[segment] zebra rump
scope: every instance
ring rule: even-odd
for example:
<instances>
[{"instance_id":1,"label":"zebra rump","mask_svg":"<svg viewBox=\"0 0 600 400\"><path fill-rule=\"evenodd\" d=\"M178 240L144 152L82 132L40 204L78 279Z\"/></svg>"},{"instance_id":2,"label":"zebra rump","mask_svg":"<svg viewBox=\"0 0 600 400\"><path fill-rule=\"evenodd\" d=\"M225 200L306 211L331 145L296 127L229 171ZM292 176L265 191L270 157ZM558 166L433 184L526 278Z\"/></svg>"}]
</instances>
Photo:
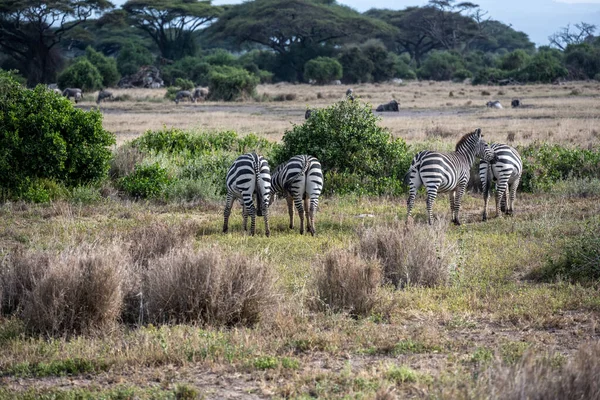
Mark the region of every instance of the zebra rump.
<instances>
[{"instance_id":1,"label":"zebra rump","mask_svg":"<svg viewBox=\"0 0 600 400\"><path fill-rule=\"evenodd\" d=\"M320 162L315 157L308 155L298 155L291 158L287 162L280 165L275 169L272 175L272 185L273 191L285 197L286 197L290 222L289 228L293 230L293 213L292 202L296 207L300 220L300 233L304 234L304 220L306 215L307 224L307 228L313 236L315 234L314 217L316 211L318 207L318 201L323 188L323 174Z\"/></svg>"},{"instance_id":2,"label":"zebra rump","mask_svg":"<svg viewBox=\"0 0 600 400\"><path fill-rule=\"evenodd\" d=\"M523 168L521 157L516 149L506 144L496 143L490 145L496 156L496 161L490 162L481 159L479 167L479 174L482 184L484 200L484 204L483 221L487 220L487 207L491 190L492 182L496 180L496 215L500 216L500 208L507 214L512 214L514 202L517 188L520 182Z\"/></svg>"},{"instance_id":3,"label":"zebra rump","mask_svg":"<svg viewBox=\"0 0 600 400\"><path fill-rule=\"evenodd\" d=\"M269 166L267 160L255 153L249 153L240 156L236 159L228 171L226 178L227 195L224 213L224 221L223 232L227 232L228 228L228 221L234 199L238 199L242 203L243 213L243 222L244 230L247 230L247 216L250 215L251 219L251 234L254 235L255 231L255 215L264 216L265 220L265 233L268 237L270 233L268 222L268 206L270 198L271 188L271 178ZM254 206L254 199L255 195L257 200L257 207Z\"/></svg>"}]
</instances>

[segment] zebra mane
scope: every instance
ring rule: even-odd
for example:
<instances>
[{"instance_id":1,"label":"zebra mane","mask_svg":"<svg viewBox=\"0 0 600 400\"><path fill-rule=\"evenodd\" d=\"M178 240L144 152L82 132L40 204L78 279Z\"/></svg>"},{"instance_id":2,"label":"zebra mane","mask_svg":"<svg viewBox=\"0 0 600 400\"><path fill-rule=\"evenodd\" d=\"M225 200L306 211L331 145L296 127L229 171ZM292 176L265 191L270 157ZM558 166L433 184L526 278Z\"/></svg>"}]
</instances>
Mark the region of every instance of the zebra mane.
<instances>
[{"instance_id":1,"label":"zebra mane","mask_svg":"<svg viewBox=\"0 0 600 400\"><path fill-rule=\"evenodd\" d=\"M455 151L456 151L468 142L475 135L481 135L481 130L482 129L478 128L473 132L471 132L464 135L461 138L457 143L455 147Z\"/></svg>"}]
</instances>

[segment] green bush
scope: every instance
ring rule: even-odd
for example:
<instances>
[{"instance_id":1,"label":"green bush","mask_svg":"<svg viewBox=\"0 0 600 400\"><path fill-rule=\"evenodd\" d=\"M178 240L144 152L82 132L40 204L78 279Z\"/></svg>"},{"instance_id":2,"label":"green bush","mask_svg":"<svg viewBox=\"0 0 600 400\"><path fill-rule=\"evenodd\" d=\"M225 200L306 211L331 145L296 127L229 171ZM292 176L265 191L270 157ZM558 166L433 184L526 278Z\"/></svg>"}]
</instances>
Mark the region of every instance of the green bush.
<instances>
[{"instance_id":1,"label":"green bush","mask_svg":"<svg viewBox=\"0 0 600 400\"><path fill-rule=\"evenodd\" d=\"M0 69L0 77L9 78L13 79L13 80L22 85L26 85L27 79L21 75L20 75L18 70L14 69L15 70L6 70Z\"/></svg>"},{"instance_id":2,"label":"green bush","mask_svg":"<svg viewBox=\"0 0 600 400\"><path fill-rule=\"evenodd\" d=\"M190 80L181 78L177 78L175 82L175 85L181 89L179 90L190 90L194 88L195 87L194 82L193 82Z\"/></svg>"},{"instance_id":3,"label":"green bush","mask_svg":"<svg viewBox=\"0 0 600 400\"><path fill-rule=\"evenodd\" d=\"M525 82L536 82L549 83L554 81L559 78L563 78L568 75L568 71L562 64L560 56L551 51L539 51L523 69L518 73L518 79Z\"/></svg>"},{"instance_id":4,"label":"green bush","mask_svg":"<svg viewBox=\"0 0 600 400\"><path fill-rule=\"evenodd\" d=\"M177 85L176 82L177 78L180 78L192 81L194 84L202 86L208 86L209 81L208 78L208 74L213 66L208 63L203 59L199 57L188 56L174 62L173 64L165 66L161 69L162 77L167 85Z\"/></svg>"},{"instance_id":5,"label":"green bush","mask_svg":"<svg viewBox=\"0 0 600 400\"><path fill-rule=\"evenodd\" d=\"M419 69L417 73L421 79L429 79L439 81L448 80L452 79L456 71L465 70L465 67L460 57L453 53L447 52L435 51L430 54Z\"/></svg>"},{"instance_id":6,"label":"green bush","mask_svg":"<svg viewBox=\"0 0 600 400\"><path fill-rule=\"evenodd\" d=\"M163 194L171 182L166 169L161 167L158 163L148 165L137 165L133 173L122 178L119 182L120 187L130 196L138 198L147 198L158 197Z\"/></svg>"},{"instance_id":7,"label":"green bush","mask_svg":"<svg viewBox=\"0 0 600 400\"><path fill-rule=\"evenodd\" d=\"M517 148L523 160L523 172L521 182L523 190L529 192L542 191L549 190L553 185L559 181L570 178L596 178L600 176L600 149L593 150L565 147L557 144L539 143L534 143L529 145Z\"/></svg>"},{"instance_id":8,"label":"green bush","mask_svg":"<svg viewBox=\"0 0 600 400\"><path fill-rule=\"evenodd\" d=\"M485 68L478 71L475 75L472 81L472 85L478 85L482 84L485 85L491 82L492 83L496 82L507 77L507 72L499 69L493 68Z\"/></svg>"},{"instance_id":9,"label":"green bush","mask_svg":"<svg viewBox=\"0 0 600 400\"><path fill-rule=\"evenodd\" d=\"M509 71L518 70L523 68L531 61L531 56L523 50L519 49L514 51L503 56L500 62L500 67L502 70Z\"/></svg>"},{"instance_id":10,"label":"green bush","mask_svg":"<svg viewBox=\"0 0 600 400\"><path fill-rule=\"evenodd\" d=\"M343 69L341 64L335 59L327 57L317 57L305 63L304 68L304 78L307 80L314 80L318 84L325 84L330 82L333 80L337 80L341 78L343 74Z\"/></svg>"},{"instance_id":11,"label":"green bush","mask_svg":"<svg viewBox=\"0 0 600 400\"><path fill-rule=\"evenodd\" d=\"M345 83L364 83L372 81L372 77L371 73L374 68L373 62L364 54L358 46L353 46L343 49L338 57L338 59L343 69L343 74L342 81Z\"/></svg>"},{"instance_id":12,"label":"green bush","mask_svg":"<svg viewBox=\"0 0 600 400\"><path fill-rule=\"evenodd\" d=\"M569 71L569 77L572 79L593 79L600 71L600 48L586 43L575 45L568 45L565 51L565 64Z\"/></svg>"},{"instance_id":13,"label":"green bush","mask_svg":"<svg viewBox=\"0 0 600 400\"><path fill-rule=\"evenodd\" d=\"M216 100L233 101L243 96L252 96L259 81L259 78L245 70L240 68L227 66L215 66L210 71L208 75L210 98Z\"/></svg>"},{"instance_id":14,"label":"green bush","mask_svg":"<svg viewBox=\"0 0 600 400\"><path fill-rule=\"evenodd\" d=\"M275 148L274 157L275 165L281 163L298 154L309 154L318 158L322 164L325 175L325 191L329 193L396 194L403 192L402 179L410 164L412 157L405 142L399 138L394 139L385 128L378 126L379 117L373 114L371 105L356 101L341 101L325 109L317 109L303 125L296 125L285 133L280 147Z\"/></svg>"},{"instance_id":15,"label":"green bush","mask_svg":"<svg viewBox=\"0 0 600 400\"><path fill-rule=\"evenodd\" d=\"M102 87L111 87L116 85L120 78L120 75L117 68L117 64L115 58L105 57L102 53L95 51L90 45L86 49L86 57L90 62L93 65L97 68L99 72L102 77Z\"/></svg>"},{"instance_id":16,"label":"green bush","mask_svg":"<svg viewBox=\"0 0 600 400\"><path fill-rule=\"evenodd\" d=\"M383 82L391 79L395 77L396 70L398 65L401 61L395 53L388 52L384 44L380 40L370 39L361 46L361 52L373 63L373 68L371 72L373 82Z\"/></svg>"},{"instance_id":17,"label":"green bush","mask_svg":"<svg viewBox=\"0 0 600 400\"><path fill-rule=\"evenodd\" d=\"M78 58L74 63L58 75L58 83L59 87L65 88L69 87L82 89L84 91L94 91L103 87L103 77L95 66L86 58Z\"/></svg>"},{"instance_id":18,"label":"green bush","mask_svg":"<svg viewBox=\"0 0 600 400\"><path fill-rule=\"evenodd\" d=\"M456 71L455 71L452 78L454 81L461 82L473 76L471 72L465 69L460 69Z\"/></svg>"},{"instance_id":19,"label":"green bush","mask_svg":"<svg viewBox=\"0 0 600 400\"><path fill-rule=\"evenodd\" d=\"M122 75L130 75L138 72L139 68L142 66L153 64L154 57L150 51L146 47L132 43L127 43L120 51L116 59L118 71Z\"/></svg>"},{"instance_id":20,"label":"green bush","mask_svg":"<svg viewBox=\"0 0 600 400\"><path fill-rule=\"evenodd\" d=\"M98 182L107 176L111 155L110 146L115 143L115 136L102 128L102 114L97 111L84 111L73 107L71 102L40 85L32 90L27 90L9 77L0 76L0 124L3 128L0 133L0 187L3 192L3 197L20 198L28 193L40 193L45 186L48 190L48 184L40 184L41 180L53 181L60 186L72 187ZM36 201L42 198L35 195Z\"/></svg>"}]
</instances>

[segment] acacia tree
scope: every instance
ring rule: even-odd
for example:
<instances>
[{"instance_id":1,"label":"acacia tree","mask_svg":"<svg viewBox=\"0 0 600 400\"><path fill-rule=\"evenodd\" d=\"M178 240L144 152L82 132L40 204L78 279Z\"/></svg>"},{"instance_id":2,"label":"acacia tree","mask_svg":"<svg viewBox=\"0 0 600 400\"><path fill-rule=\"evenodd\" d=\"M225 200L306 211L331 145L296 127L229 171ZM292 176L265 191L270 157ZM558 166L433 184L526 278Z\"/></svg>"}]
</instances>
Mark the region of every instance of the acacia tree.
<instances>
[{"instance_id":1,"label":"acacia tree","mask_svg":"<svg viewBox=\"0 0 600 400\"><path fill-rule=\"evenodd\" d=\"M53 0L49 1L35 0L0 0L0 48L16 62L20 70L27 78L29 86L39 82L48 83L54 81L63 56L56 50L56 45L60 43L66 33L85 21L96 13L100 13L113 7L112 3L106 0Z\"/></svg>"},{"instance_id":2,"label":"acacia tree","mask_svg":"<svg viewBox=\"0 0 600 400\"><path fill-rule=\"evenodd\" d=\"M548 37L551 46L555 46L561 50L565 50L568 45L575 45L583 43L587 40L593 39L596 28L596 25L595 25L582 22L575 25L573 29L570 24L560 29L559 31Z\"/></svg>"},{"instance_id":3,"label":"acacia tree","mask_svg":"<svg viewBox=\"0 0 600 400\"><path fill-rule=\"evenodd\" d=\"M348 7L339 5L332 1L306 0L256 0L233 6L219 18L217 22L207 29L214 40L230 38L239 46L250 43L266 46L277 53L280 61L295 72L295 76L289 78L302 81L305 62L318 56L331 56L332 46L345 40L361 36L365 37L381 30L390 29L387 24L362 15Z\"/></svg>"},{"instance_id":4,"label":"acacia tree","mask_svg":"<svg viewBox=\"0 0 600 400\"><path fill-rule=\"evenodd\" d=\"M201 1L189 0L128 0L122 8L129 14L129 19L133 24L147 33L157 46L162 57L169 59L178 59L193 53L195 48L193 33L208 25L212 21L216 19L222 11L221 7L213 6L210 0Z\"/></svg>"}]
</instances>

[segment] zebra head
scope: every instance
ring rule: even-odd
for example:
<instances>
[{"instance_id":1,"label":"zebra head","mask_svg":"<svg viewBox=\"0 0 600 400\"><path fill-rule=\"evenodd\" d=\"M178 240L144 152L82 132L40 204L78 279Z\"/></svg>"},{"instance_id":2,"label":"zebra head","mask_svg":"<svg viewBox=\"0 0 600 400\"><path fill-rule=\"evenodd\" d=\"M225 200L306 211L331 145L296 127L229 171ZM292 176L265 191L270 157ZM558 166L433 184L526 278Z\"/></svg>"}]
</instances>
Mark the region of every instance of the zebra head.
<instances>
[{"instance_id":1,"label":"zebra head","mask_svg":"<svg viewBox=\"0 0 600 400\"><path fill-rule=\"evenodd\" d=\"M456 145L456 152L465 155L469 161L471 164L475 156L488 161L495 161L496 157L495 153L487 143L482 138L481 128L477 128L474 132L468 133L461 138Z\"/></svg>"}]
</instances>

